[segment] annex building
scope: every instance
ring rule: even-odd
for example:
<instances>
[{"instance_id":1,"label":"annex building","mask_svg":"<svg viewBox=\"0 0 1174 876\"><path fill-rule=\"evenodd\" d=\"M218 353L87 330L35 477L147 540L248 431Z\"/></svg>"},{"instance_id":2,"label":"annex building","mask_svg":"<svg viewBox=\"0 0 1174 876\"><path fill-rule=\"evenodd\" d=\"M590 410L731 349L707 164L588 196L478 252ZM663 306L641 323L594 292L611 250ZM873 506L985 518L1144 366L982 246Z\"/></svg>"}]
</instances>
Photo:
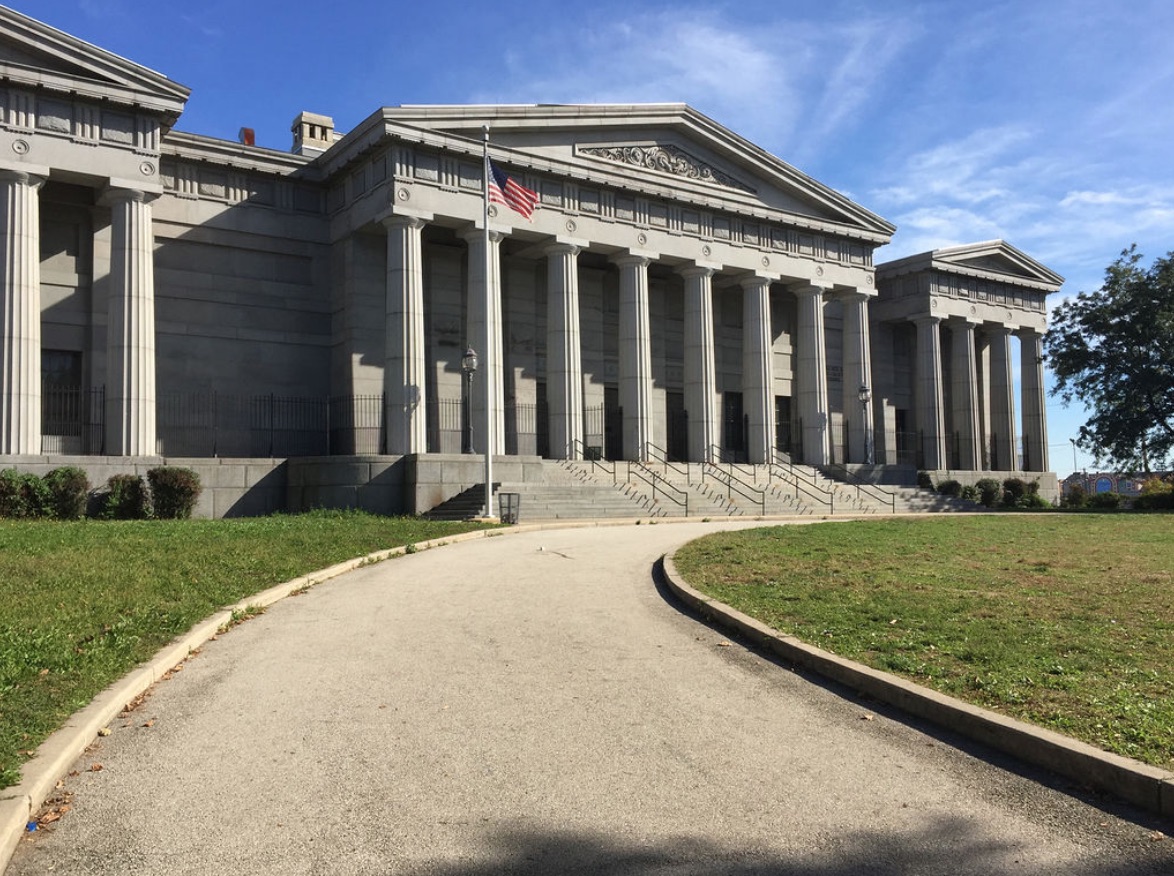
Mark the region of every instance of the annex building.
<instances>
[{"instance_id":1,"label":"annex building","mask_svg":"<svg viewBox=\"0 0 1174 876\"><path fill-rule=\"evenodd\" d=\"M0 467L82 464L97 476L178 459L198 469L214 494L201 512L218 516L314 503L356 503L418 513L476 483L462 449L489 450L514 475L543 459L836 467L873 480L911 480L918 468L962 479L1029 471L1050 491L1040 343L1048 296L1063 279L1002 240L949 248L878 265L873 260L895 226L685 105L383 107L344 134L325 115L297 114L289 153L255 147L247 130L236 143L175 130L190 90L161 75L10 10L0 12ZM490 208L487 254L483 223L482 130L489 125L494 163L539 197L531 222L499 204ZM461 369L470 346L482 364L472 375Z\"/></svg>"}]
</instances>

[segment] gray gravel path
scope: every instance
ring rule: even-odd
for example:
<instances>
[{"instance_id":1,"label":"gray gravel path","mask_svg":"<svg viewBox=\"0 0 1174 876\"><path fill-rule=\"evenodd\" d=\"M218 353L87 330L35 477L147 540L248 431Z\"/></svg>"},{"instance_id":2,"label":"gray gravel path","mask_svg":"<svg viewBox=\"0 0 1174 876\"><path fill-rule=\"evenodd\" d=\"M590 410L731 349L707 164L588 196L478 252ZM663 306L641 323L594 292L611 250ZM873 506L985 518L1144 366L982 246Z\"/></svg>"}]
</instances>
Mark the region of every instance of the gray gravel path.
<instances>
[{"instance_id":1,"label":"gray gravel path","mask_svg":"<svg viewBox=\"0 0 1174 876\"><path fill-rule=\"evenodd\" d=\"M521 533L447 546L366 567L283 602L211 643L89 751L67 783L74 807L57 825L21 843L8 874L460 874L862 874L1174 874L1174 840L1154 839L1155 823L1136 813L1112 814L971 754L764 659L678 611L654 587L651 568L659 555L724 524L689 524Z\"/></svg>"}]
</instances>

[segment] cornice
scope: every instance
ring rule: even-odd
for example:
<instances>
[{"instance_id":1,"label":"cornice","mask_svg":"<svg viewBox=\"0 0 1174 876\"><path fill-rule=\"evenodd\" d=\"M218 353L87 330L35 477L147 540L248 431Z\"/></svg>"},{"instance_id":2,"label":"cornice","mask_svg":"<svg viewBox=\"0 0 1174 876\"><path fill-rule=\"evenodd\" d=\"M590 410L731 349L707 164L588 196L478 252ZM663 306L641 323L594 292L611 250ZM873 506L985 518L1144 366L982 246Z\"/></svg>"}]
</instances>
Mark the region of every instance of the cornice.
<instances>
[{"instance_id":1,"label":"cornice","mask_svg":"<svg viewBox=\"0 0 1174 876\"><path fill-rule=\"evenodd\" d=\"M312 167L313 159L305 156L253 146L246 146L237 142L171 130L163 140L161 146L161 156L208 163L286 177L295 173L315 180L321 178L317 168Z\"/></svg>"}]
</instances>

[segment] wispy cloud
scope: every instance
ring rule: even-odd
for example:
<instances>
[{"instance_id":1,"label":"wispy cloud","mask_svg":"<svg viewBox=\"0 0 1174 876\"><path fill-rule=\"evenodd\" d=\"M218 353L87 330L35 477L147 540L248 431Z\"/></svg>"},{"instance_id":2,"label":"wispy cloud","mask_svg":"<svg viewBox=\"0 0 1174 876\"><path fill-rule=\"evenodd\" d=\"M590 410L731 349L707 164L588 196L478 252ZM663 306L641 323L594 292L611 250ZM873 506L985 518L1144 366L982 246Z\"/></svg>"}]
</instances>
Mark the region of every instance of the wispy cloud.
<instances>
[{"instance_id":1,"label":"wispy cloud","mask_svg":"<svg viewBox=\"0 0 1174 876\"><path fill-rule=\"evenodd\" d=\"M844 24L773 17L767 11L746 21L736 20L713 9L684 9L676 7L586 24L575 34L559 33L556 42L575 45L576 51L555 60L512 51L506 58L506 76L490 91L480 87L471 98L478 101L593 103L620 102L686 102L792 163L801 164L848 128L862 124L861 109L871 105L886 66L901 54L913 29L890 20L846 18Z\"/></svg>"}]
</instances>

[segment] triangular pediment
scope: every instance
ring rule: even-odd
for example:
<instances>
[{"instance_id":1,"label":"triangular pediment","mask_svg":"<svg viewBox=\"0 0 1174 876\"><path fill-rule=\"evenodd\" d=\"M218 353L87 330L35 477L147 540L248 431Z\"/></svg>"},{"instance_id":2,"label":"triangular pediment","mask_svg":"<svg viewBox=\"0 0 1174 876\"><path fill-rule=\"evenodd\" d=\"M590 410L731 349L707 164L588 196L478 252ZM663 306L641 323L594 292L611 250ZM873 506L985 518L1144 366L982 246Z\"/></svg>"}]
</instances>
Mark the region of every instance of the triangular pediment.
<instances>
[{"instance_id":1,"label":"triangular pediment","mask_svg":"<svg viewBox=\"0 0 1174 876\"><path fill-rule=\"evenodd\" d=\"M166 125L172 125L182 111L191 90L160 74L5 7L0 7L0 80L17 87L22 86L84 98L99 99L106 103L156 112L164 116Z\"/></svg>"},{"instance_id":2,"label":"triangular pediment","mask_svg":"<svg viewBox=\"0 0 1174 876\"><path fill-rule=\"evenodd\" d=\"M491 150L497 161L517 167L564 174L588 185L594 183L738 212L777 213L780 222L799 219L843 228L845 233L883 243L891 237L894 229L891 224L682 103L641 105L410 106L384 108L383 119L390 126L401 125L475 143L479 151L485 124L490 126Z\"/></svg>"},{"instance_id":3,"label":"triangular pediment","mask_svg":"<svg viewBox=\"0 0 1174 876\"><path fill-rule=\"evenodd\" d=\"M1029 282L1033 284L1052 285L1058 289L1064 279L1039 262L1002 240L996 240L936 250L932 253L935 266L941 268L952 266L986 274L1001 275L1010 279Z\"/></svg>"}]
</instances>

